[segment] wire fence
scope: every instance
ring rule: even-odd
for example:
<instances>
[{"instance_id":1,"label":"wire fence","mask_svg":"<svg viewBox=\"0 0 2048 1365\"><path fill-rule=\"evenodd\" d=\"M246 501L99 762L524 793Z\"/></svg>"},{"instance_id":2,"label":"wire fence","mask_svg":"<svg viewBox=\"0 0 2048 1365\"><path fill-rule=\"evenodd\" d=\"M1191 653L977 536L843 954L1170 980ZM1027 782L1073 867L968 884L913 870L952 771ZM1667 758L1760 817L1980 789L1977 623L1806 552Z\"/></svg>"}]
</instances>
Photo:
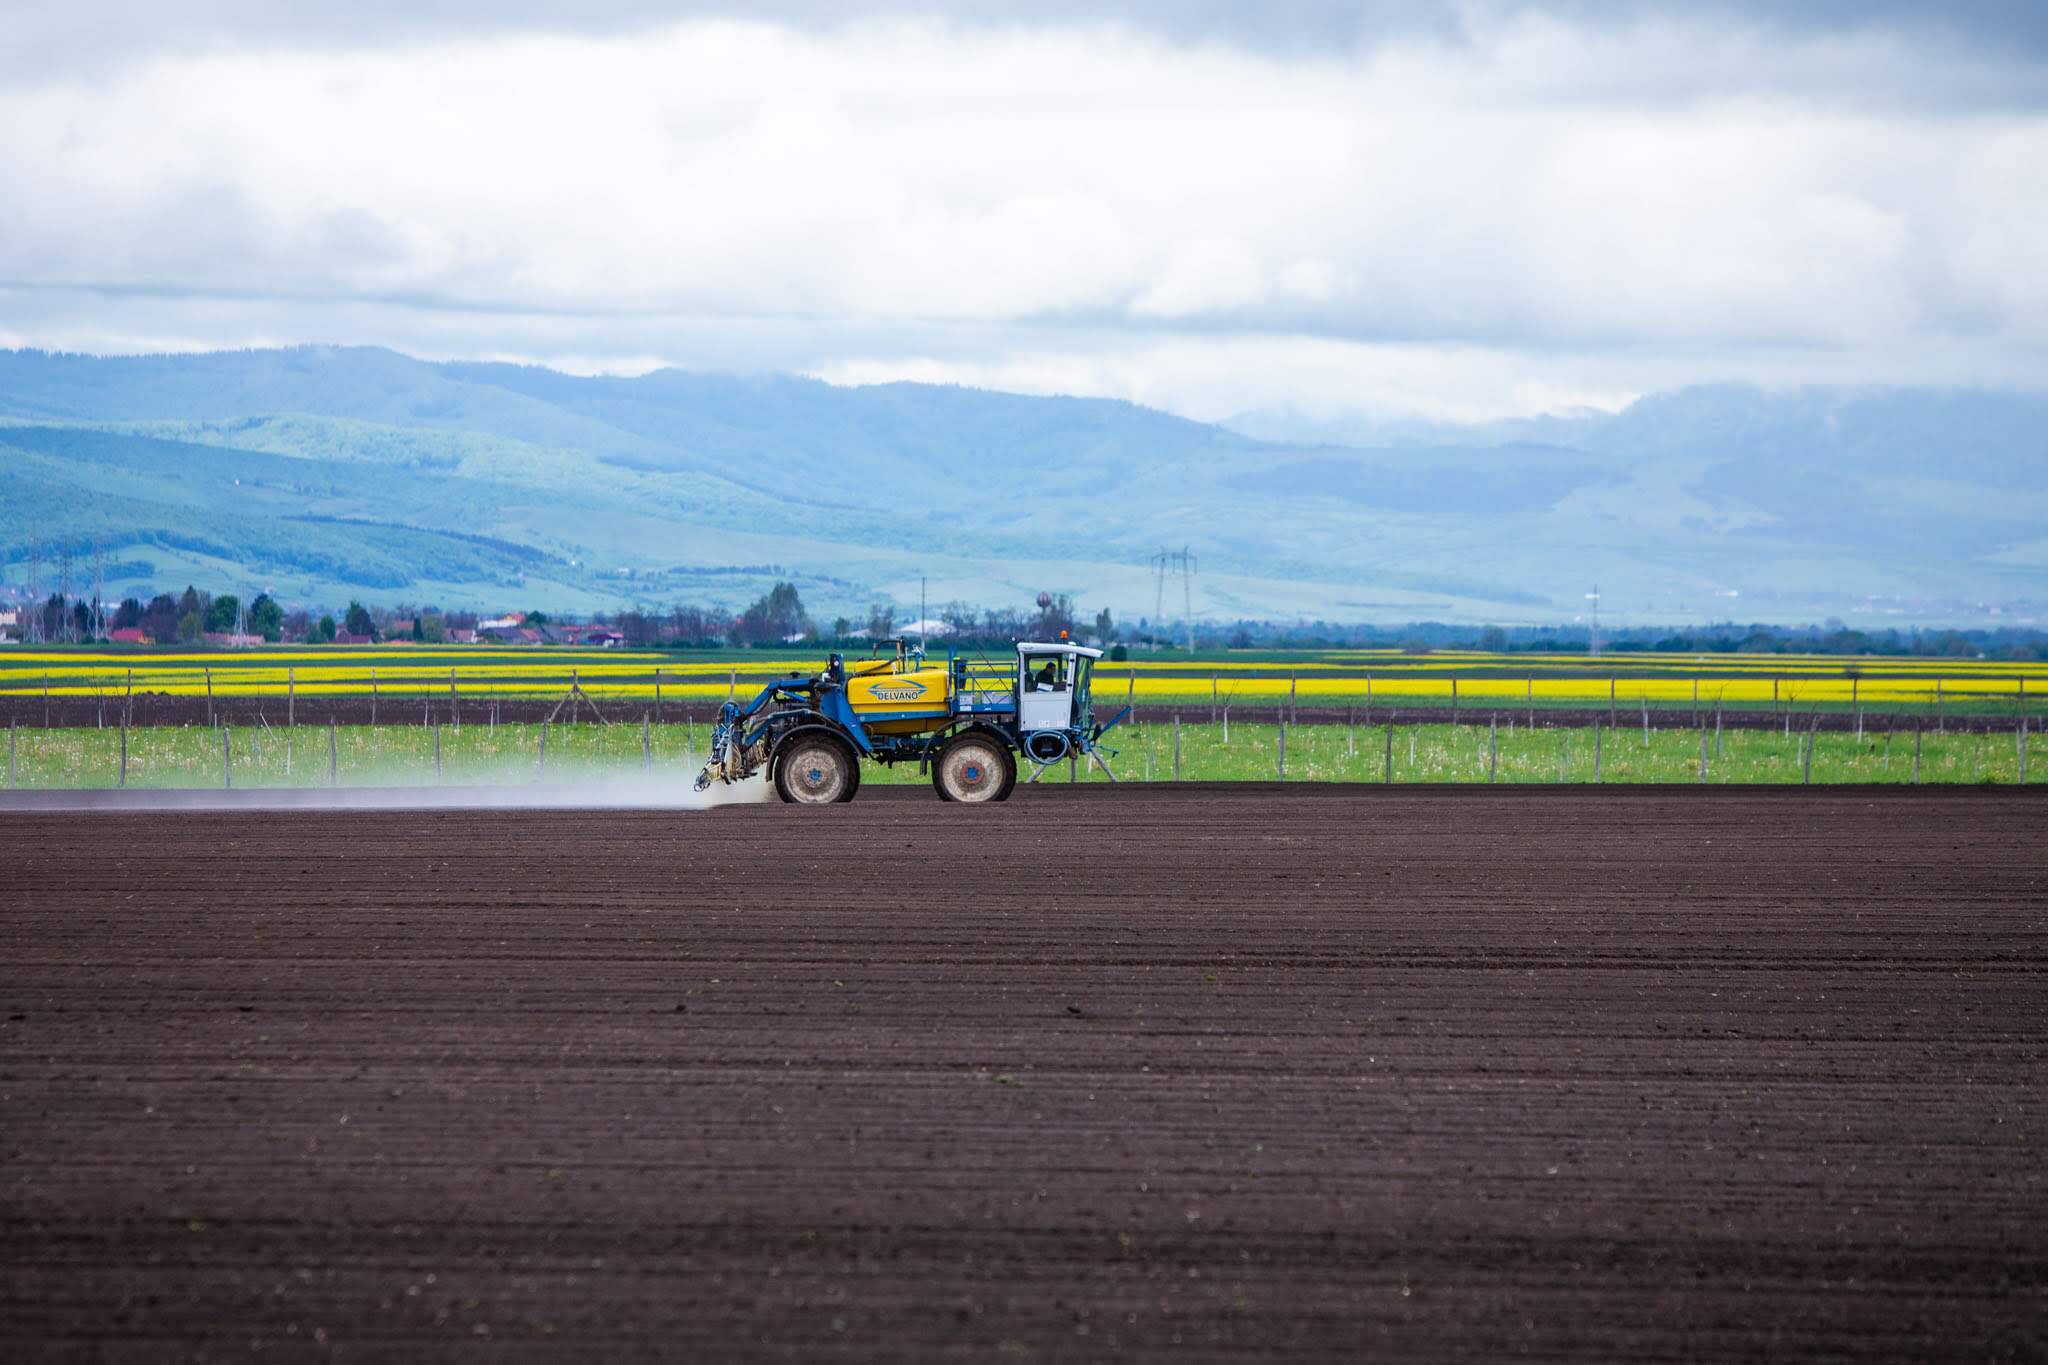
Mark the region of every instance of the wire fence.
<instances>
[{"instance_id":1,"label":"wire fence","mask_svg":"<svg viewBox=\"0 0 2048 1365\"><path fill-rule=\"evenodd\" d=\"M1918 724L1827 731L1816 725L1769 729L1525 725L1496 718L1481 724L1376 724L1206 723L1175 719L1123 725L1104 736L1108 772L1075 762L1024 766L1026 781L1612 784L2043 783L2040 763L2030 765L2031 727L1942 731ZM437 717L399 725L272 725L265 723L54 729L9 725L6 736L6 789L299 788L329 786L497 786L636 776L681 781L694 777L710 732L695 720L658 723L645 711L635 719L505 723L487 715L461 725ZM916 765L870 766L866 780L884 784L926 781Z\"/></svg>"}]
</instances>

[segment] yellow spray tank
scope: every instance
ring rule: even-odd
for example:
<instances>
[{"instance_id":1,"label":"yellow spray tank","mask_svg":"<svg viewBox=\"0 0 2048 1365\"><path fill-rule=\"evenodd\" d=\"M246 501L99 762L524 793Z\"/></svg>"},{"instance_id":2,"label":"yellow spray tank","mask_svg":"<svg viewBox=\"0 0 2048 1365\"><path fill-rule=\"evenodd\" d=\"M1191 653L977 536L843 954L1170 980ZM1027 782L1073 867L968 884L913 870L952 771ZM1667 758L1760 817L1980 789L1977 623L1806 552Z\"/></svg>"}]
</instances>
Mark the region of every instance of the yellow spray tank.
<instances>
[{"instance_id":1,"label":"yellow spray tank","mask_svg":"<svg viewBox=\"0 0 2048 1365\"><path fill-rule=\"evenodd\" d=\"M954 719L952 671L944 665L925 665L921 659L899 653L895 658L847 663L846 698L853 712L870 733L899 735L914 734L940 728Z\"/></svg>"}]
</instances>

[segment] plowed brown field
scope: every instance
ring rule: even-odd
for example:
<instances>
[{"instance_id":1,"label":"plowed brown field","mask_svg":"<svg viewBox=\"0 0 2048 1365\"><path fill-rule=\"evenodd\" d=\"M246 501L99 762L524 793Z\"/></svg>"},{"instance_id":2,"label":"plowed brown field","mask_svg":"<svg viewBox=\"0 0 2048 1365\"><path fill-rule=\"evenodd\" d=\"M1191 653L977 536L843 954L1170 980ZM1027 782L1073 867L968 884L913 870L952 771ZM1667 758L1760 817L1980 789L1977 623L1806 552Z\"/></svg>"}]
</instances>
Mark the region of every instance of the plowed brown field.
<instances>
[{"instance_id":1,"label":"plowed brown field","mask_svg":"<svg viewBox=\"0 0 2048 1365\"><path fill-rule=\"evenodd\" d=\"M747 806L700 813L200 811L74 814L0 810L0 1355L151 1359L297 1345L353 1357L443 1355L463 1345L532 1356L1080 1358L1201 1355L2038 1358L2048 1349L2048 804L2031 792L1259 788L1027 789L1009 806L969 810L883 789L829 811Z\"/></svg>"}]
</instances>

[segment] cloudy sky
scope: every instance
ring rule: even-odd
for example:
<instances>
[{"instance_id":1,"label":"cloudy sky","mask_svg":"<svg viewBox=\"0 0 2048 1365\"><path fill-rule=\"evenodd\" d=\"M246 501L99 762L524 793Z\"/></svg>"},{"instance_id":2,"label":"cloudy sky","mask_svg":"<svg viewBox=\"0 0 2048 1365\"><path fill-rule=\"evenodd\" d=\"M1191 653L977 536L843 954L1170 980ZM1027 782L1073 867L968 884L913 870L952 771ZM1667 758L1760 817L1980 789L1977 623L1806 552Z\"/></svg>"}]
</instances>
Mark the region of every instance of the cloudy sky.
<instances>
[{"instance_id":1,"label":"cloudy sky","mask_svg":"<svg viewBox=\"0 0 2048 1365\"><path fill-rule=\"evenodd\" d=\"M349 6L257 0L26 0L0 32L0 344L117 352L325 341L386 344L421 356L526 358L577 370L790 369L848 382L914 378L1131 398L1207 419L1261 406L1470 419L1624 402L1637 393L1691 382L2041 384L2048 371L2048 7L2033 3L1721 3L1122 0L668 3L645 0L364 0Z\"/></svg>"}]
</instances>

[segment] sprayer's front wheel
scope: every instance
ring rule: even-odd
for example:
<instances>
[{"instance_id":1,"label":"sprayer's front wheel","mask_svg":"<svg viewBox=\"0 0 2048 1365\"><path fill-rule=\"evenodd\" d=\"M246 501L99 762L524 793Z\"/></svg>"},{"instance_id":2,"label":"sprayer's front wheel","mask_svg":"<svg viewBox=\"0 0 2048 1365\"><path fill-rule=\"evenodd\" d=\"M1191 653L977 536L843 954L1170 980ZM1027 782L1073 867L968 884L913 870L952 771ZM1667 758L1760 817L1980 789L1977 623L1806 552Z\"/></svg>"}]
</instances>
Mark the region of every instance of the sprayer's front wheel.
<instances>
[{"instance_id":1,"label":"sprayer's front wheel","mask_svg":"<svg viewBox=\"0 0 2048 1365\"><path fill-rule=\"evenodd\" d=\"M968 734L955 739L942 750L933 765L933 785L942 800L975 803L999 801L1005 798L1014 784L1016 772L1014 760L1007 746L985 735Z\"/></svg>"},{"instance_id":2,"label":"sprayer's front wheel","mask_svg":"<svg viewBox=\"0 0 2048 1365\"><path fill-rule=\"evenodd\" d=\"M774 784L782 801L800 804L828 804L849 800L857 786L856 760L844 744L828 736L798 738L778 755L774 767Z\"/></svg>"}]
</instances>

